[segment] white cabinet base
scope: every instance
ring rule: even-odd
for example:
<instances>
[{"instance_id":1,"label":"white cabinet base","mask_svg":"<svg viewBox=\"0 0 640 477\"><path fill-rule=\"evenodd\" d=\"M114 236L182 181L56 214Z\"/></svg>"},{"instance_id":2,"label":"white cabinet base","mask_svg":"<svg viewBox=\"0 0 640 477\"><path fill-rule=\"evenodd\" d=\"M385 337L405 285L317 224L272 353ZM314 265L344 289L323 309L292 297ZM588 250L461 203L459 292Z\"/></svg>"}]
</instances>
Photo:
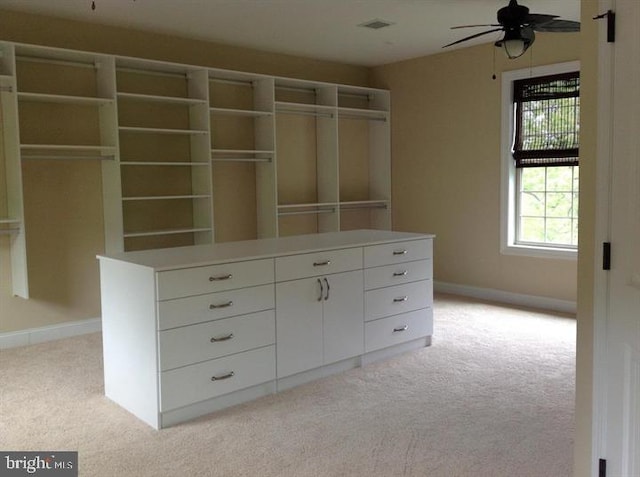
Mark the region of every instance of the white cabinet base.
<instances>
[{"instance_id":1,"label":"white cabinet base","mask_svg":"<svg viewBox=\"0 0 640 477\"><path fill-rule=\"evenodd\" d=\"M418 234L365 230L250 241L123 254L100 257L105 395L150 425L158 429L401 353L429 345L432 332L431 237ZM376 277L375 288L365 290L364 273ZM400 294L404 297L399 306L392 301ZM312 305L320 306L318 314L311 315ZM397 285L398 273L406 283ZM287 281L278 281L278 269L283 276Z\"/></svg>"}]
</instances>

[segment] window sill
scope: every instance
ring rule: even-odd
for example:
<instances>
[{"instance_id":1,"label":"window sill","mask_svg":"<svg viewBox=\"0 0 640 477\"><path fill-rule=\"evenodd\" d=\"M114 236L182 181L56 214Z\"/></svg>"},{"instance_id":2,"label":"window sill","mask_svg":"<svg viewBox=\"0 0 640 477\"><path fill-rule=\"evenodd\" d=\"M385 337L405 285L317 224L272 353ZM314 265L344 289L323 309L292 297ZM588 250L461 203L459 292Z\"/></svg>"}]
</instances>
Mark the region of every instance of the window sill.
<instances>
[{"instance_id":1,"label":"window sill","mask_svg":"<svg viewBox=\"0 0 640 477\"><path fill-rule=\"evenodd\" d=\"M526 245L509 245L501 249L501 253L505 255L510 255L523 256L537 258L539 258L573 260L577 260L577 249L543 247L539 247Z\"/></svg>"}]
</instances>

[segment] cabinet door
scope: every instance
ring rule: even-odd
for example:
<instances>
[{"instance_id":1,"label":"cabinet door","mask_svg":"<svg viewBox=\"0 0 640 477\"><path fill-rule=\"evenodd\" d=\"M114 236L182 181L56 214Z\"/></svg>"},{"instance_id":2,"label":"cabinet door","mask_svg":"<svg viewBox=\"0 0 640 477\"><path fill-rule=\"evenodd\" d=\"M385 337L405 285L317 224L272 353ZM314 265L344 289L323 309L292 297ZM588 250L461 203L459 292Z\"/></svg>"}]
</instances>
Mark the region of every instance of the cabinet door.
<instances>
[{"instance_id":1,"label":"cabinet door","mask_svg":"<svg viewBox=\"0 0 640 477\"><path fill-rule=\"evenodd\" d=\"M321 288L317 278L310 278L280 283L276 284L277 376L279 378L321 366L323 362L323 301L318 301L321 295Z\"/></svg>"},{"instance_id":2,"label":"cabinet door","mask_svg":"<svg viewBox=\"0 0 640 477\"><path fill-rule=\"evenodd\" d=\"M322 278L325 283L325 299L323 299L324 313L324 364L328 364L362 354L364 349L364 321L363 288L363 270L329 275ZM327 289L327 281L329 285L328 293Z\"/></svg>"}]
</instances>

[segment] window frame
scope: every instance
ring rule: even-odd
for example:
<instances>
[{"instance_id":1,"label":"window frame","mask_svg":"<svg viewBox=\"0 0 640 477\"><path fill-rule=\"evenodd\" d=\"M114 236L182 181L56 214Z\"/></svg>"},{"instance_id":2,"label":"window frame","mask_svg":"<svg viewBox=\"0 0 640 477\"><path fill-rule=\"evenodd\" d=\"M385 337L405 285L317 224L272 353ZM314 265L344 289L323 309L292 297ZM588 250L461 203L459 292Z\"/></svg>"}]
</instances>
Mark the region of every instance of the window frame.
<instances>
[{"instance_id":1,"label":"window frame","mask_svg":"<svg viewBox=\"0 0 640 477\"><path fill-rule=\"evenodd\" d=\"M513 133L514 124L513 83L517 80L540 76L545 76L580 71L580 61L567 62L523 69L503 72L501 78L502 105L501 110L501 182L500 233L500 250L502 254L544 258L552 258L577 260L577 247L571 248L549 245L533 245L516 243L517 216L516 211L518 184L517 172L511 152L514 139Z\"/></svg>"}]
</instances>

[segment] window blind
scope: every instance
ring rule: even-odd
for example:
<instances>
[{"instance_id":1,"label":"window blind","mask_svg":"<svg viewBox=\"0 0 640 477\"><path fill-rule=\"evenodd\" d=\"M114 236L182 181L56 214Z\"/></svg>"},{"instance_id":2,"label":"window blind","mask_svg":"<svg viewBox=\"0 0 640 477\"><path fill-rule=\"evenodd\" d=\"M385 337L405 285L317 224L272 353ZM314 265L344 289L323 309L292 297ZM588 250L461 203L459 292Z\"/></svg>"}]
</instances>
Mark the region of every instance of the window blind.
<instances>
[{"instance_id":1,"label":"window blind","mask_svg":"<svg viewBox=\"0 0 640 477\"><path fill-rule=\"evenodd\" d=\"M514 81L513 100L515 107L515 133L513 151L516 167L531 167L579 165L579 119L580 106L579 89L580 83L579 72L568 73Z\"/></svg>"}]
</instances>

